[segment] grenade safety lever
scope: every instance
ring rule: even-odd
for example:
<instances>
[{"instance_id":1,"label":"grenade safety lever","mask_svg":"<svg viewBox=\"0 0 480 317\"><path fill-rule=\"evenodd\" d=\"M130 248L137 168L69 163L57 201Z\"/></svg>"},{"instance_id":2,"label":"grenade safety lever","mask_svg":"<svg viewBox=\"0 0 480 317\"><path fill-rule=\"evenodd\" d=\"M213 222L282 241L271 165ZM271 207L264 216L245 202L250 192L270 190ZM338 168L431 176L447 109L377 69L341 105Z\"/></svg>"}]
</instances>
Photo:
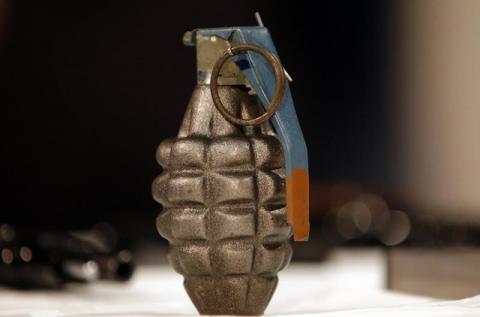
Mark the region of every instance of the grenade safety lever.
<instances>
[{"instance_id":1,"label":"grenade safety lever","mask_svg":"<svg viewBox=\"0 0 480 317\"><path fill-rule=\"evenodd\" d=\"M215 63L209 79L213 101L216 107L226 119L235 124L242 125L257 125L271 118L272 122L284 148L286 165L286 184L287 220L289 224L293 226L295 241L307 241L309 234L309 191L308 158L307 148L304 139L296 114L294 104L288 84L285 79L285 72L276 54L275 47L268 31L264 26L244 27L196 30L204 36L214 36L221 37L228 34L227 39L229 46ZM218 94L217 86L222 67L231 56L245 78L246 85L251 87L267 112L256 118L247 120L237 118L224 109Z\"/></svg>"}]
</instances>

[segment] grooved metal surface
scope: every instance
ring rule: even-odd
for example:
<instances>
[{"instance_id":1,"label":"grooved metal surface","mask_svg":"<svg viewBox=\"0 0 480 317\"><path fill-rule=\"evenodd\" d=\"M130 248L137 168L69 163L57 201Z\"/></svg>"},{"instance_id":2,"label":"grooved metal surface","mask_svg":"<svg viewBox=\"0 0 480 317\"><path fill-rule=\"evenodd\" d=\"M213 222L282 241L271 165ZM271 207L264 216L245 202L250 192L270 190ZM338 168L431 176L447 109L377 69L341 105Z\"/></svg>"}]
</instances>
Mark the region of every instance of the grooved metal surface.
<instances>
[{"instance_id":1,"label":"grooved metal surface","mask_svg":"<svg viewBox=\"0 0 480 317\"><path fill-rule=\"evenodd\" d=\"M263 313L277 285L277 273L290 262L292 252L289 240L291 228L286 222L284 179L284 161L282 147L269 123L253 127L238 127L226 121L213 105L208 85L198 85L194 91L177 138L164 140L157 150L157 160L165 170L153 183L153 197L165 207L157 219L158 232L170 242L169 260L174 269L185 277L184 286L199 312L203 314L244 315L258 315ZM220 86L219 95L228 111L244 119L254 118L262 113L261 106L245 90L229 86Z\"/></svg>"}]
</instances>

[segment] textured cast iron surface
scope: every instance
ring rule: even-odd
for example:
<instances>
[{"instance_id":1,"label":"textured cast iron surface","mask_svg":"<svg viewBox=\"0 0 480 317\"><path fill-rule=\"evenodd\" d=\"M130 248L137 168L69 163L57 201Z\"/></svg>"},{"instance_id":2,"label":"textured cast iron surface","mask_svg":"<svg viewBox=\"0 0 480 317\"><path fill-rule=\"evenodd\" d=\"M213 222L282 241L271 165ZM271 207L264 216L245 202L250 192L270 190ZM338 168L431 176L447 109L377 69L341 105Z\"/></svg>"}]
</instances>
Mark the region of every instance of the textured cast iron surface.
<instances>
[{"instance_id":1,"label":"textured cast iron surface","mask_svg":"<svg viewBox=\"0 0 480 317\"><path fill-rule=\"evenodd\" d=\"M169 260L176 271L185 277L184 285L191 299L201 314L243 315L259 315L263 313L277 285L277 273L289 263L292 253L290 244L291 228L286 222L284 186L284 160L281 145L268 122L256 127L243 127L235 126L225 120L213 105L208 86L200 85L195 88L177 138L166 140L159 145L156 158L165 170L153 183L153 197L163 205L164 209L157 219L157 227L161 235L170 241ZM247 119L258 116L261 106L243 90L229 86L220 86L219 92L225 106L232 114Z\"/></svg>"}]
</instances>

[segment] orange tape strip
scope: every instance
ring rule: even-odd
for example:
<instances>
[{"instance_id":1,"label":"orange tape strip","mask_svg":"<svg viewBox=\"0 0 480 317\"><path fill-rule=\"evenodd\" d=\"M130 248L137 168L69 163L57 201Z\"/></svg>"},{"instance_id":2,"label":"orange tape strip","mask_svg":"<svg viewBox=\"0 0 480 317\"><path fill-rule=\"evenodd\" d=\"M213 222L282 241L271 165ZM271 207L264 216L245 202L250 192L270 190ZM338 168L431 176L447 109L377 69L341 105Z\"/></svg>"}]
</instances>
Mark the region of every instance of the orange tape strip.
<instances>
[{"instance_id":1,"label":"orange tape strip","mask_svg":"<svg viewBox=\"0 0 480 317\"><path fill-rule=\"evenodd\" d=\"M294 241L308 241L310 228L309 217L309 178L308 171L303 169L295 168L292 171L291 175L287 176L286 181L287 222L293 226L294 234Z\"/></svg>"}]
</instances>

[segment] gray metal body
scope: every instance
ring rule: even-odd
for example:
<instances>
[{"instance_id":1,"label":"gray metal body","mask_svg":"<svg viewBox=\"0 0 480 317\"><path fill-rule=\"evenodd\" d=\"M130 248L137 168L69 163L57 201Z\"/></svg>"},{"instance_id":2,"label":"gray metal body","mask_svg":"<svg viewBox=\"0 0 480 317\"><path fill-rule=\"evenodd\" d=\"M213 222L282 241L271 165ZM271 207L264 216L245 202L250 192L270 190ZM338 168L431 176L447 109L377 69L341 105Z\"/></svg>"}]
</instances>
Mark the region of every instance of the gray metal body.
<instances>
[{"instance_id":1,"label":"gray metal body","mask_svg":"<svg viewBox=\"0 0 480 317\"><path fill-rule=\"evenodd\" d=\"M213 105L209 88L205 85L196 85L177 138L164 140L157 150L157 159L165 171L153 181L153 197L165 207L157 219L158 232L170 242L169 261L176 271L184 276L184 285L188 294L201 314L218 315L259 315L263 313L277 285L277 273L290 262L292 251L290 244L291 228L286 221L284 171L284 158L281 145L268 122L252 127L242 127L233 125L223 118ZM250 119L262 113L262 106L243 89L232 86L220 86L219 92L225 107L239 118Z\"/></svg>"}]
</instances>

